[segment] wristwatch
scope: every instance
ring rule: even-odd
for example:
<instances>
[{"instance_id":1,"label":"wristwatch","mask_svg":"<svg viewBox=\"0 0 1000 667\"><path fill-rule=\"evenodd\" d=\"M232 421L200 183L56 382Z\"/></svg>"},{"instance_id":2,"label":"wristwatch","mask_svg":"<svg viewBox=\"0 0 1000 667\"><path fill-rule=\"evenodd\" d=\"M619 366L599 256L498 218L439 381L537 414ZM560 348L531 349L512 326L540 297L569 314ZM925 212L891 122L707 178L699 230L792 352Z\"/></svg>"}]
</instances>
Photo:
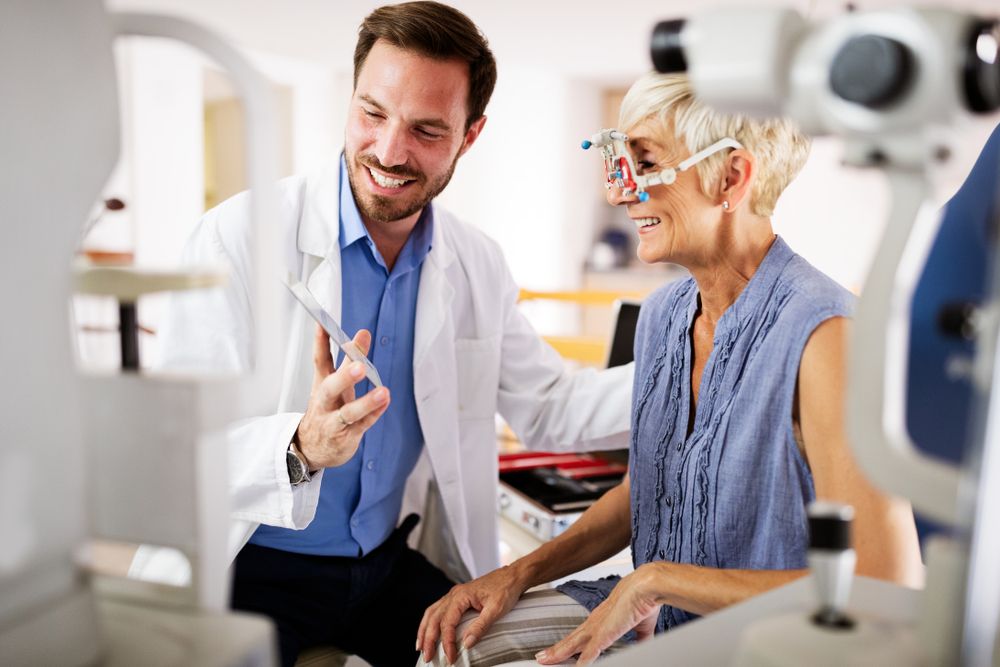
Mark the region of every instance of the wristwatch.
<instances>
[{"instance_id":1,"label":"wristwatch","mask_svg":"<svg viewBox=\"0 0 1000 667\"><path fill-rule=\"evenodd\" d=\"M311 481L312 476L304 459L293 440L289 445L286 455L286 461L288 476L292 486L297 486Z\"/></svg>"}]
</instances>

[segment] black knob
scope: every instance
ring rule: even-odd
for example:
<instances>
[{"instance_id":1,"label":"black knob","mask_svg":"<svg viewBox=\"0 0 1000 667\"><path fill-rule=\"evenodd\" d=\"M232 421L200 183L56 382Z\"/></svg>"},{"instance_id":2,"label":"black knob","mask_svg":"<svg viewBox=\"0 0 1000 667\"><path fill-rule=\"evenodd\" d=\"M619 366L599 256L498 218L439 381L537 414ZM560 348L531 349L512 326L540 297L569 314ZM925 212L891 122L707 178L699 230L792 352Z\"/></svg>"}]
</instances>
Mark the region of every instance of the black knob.
<instances>
[{"instance_id":1,"label":"black knob","mask_svg":"<svg viewBox=\"0 0 1000 667\"><path fill-rule=\"evenodd\" d=\"M838 631L850 630L855 623L846 612L856 559L856 555L851 546L851 526L854 510L849 506L834 503L818 501L810 504L808 509L809 541L808 561L816 584L820 603L819 608L812 618L813 623L829 630Z\"/></svg>"},{"instance_id":2,"label":"black knob","mask_svg":"<svg viewBox=\"0 0 1000 667\"><path fill-rule=\"evenodd\" d=\"M973 340L976 334L975 320L977 312L976 304L968 302L950 302L941 307L937 315L937 325L940 331L950 337Z\"/></svg>"},{"instance_id":3,"label":"black knob","mask_svg":"<svg viewBox=\"0 0 1000 667\"><path fill-rule=\"evenodd\" d=\"M990 113L1000 108L1000 22L993 20L974 21L967 44L963 77L963 86L966 105L970 111L978 113Z\"/></svg>"},{"instance_id":4,"label":"black knob","mask_svg":"<svg viewBox=\"0 0 1000 667\"><path fill-rule=\"evenodd\" d=\"M844 551L851 549L851 526L853 513L838 509L827 511L810 511L808 518L809 532L809 550Z\"/></svg>"},{"instance_id":5,"label":"black knob","mask_svg":"<svg viewBox=\"0 0 1000 667\"><path fill-rule=\"evenodd\" d=\"M910 85L915 69L912 55L908 47L898 41L878 35L865 35L849 39L839 50L832 63L830 74L830 85L834 93L845 100L874 109L882 108L898 100Z\"/></svg>"},{"instance_id":6,"label":"black knob","mask_svg":"<svg viewBox=\"0 0 1000 667\"><path fill-rule=\"evenodd\" d=\"M663 73L687 72L687 66L681 37L686 21L682 19L661 21L655 26L651 41L651 58L656 71Z\"/></svg>"}]
</instances>

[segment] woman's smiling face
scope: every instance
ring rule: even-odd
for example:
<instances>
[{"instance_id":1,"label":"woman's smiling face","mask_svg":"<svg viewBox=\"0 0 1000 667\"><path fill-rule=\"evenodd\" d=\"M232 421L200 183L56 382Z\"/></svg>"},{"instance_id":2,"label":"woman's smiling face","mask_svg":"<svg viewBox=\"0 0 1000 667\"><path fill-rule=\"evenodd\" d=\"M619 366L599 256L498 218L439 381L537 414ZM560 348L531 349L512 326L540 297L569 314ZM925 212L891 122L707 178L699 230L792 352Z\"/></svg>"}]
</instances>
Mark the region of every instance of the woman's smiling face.
<instances>
[{"instance_id":1,"label":"woman's smiling face","mask_svg":"<svg viewBox=\"0 0 1000 667\"><path fill-rule=\"evenodd\" d=\"M613 205L625 205L629 216L637 225L638 241L637 255L644 263L671 262L685 265L691 254L701 248L712 237L713 219L718 219L715 203L701 191L698 173L694 168L677 174L677 179L673 184L652 186L647 191L649 199L639 203L637 196L623 197L620 189L614 188L608 192L608 201ZM657 119L651 118L628 130L628 146L638 174L650 174L677 165L691 154L681 139L675 136L671 126L665 126Z\"/></svg>"}]
</instances>

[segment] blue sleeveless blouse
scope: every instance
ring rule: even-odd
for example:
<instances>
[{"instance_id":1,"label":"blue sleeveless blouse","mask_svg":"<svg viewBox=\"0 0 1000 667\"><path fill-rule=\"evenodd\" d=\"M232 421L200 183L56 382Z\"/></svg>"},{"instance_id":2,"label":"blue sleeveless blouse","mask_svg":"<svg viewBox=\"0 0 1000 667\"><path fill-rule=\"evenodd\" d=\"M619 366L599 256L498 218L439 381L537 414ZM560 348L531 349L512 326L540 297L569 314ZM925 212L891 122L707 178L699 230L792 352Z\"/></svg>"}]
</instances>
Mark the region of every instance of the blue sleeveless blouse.
<instances>
[{"instance_id":1,"label":"blue sleeveless blouse","mask_svg":"<svg viewBox=\"0 0 1000 667\"><path fill-rule=\"evenodd\" d=\"M806 505L815 497L812 476L795 439L792 414L799 364L807 340L818 325L830 317L849 316L855 297L792 251L778 236L750 281L716 324L713 348L705 366L692 432L688 434L692 364L691 329L699 304L698 288L692 277L669 284L645 299L636 332L630 468L633 565L660 560L718 568L757 569L796 569L806 567L808 539ZM619 578L611 577L594 582L570 581L558 589L592 610L607 597ZM692 613L664 605L656 629L662 631L697 617Z\"/></svg>"}]
</instances>

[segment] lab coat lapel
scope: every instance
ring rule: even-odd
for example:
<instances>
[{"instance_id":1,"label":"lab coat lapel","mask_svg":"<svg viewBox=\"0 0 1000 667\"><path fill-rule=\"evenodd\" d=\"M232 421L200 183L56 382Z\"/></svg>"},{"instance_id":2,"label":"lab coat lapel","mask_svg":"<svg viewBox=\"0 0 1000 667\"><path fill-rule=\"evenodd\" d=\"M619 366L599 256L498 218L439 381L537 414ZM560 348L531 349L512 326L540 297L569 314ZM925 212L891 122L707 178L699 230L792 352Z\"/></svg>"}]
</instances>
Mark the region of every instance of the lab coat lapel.
<instances>
[{"instance_id":1,"label":"lab coat lapel","mask_svg":"<svg viewBox=\"0 0 1000 667\"><path fill-rule=\"evenodd\" d=\"M339 245L339 159L314 177L306 180L297 234L297 246L302 256L302 264L299 268L299 279L304 282L323 307L340 321L342 304L341 259ZM305 410L311 389L313 373L313 346L315 323L304 308L296 307L291 318L290 335L279 412L301 412Z\"/></svg>"},{"instance_id":2,"label":"lab coat lapel","mask_svg":"<svg viewBox=\"0 0 1000 667\"><path fill-rule=\"evenodd\" d=\"M435 223L432 241L432 248L425 259L421 272L416 308L414 350L413 357L415 371L425 362L425 358L444 326L445 322L451 319L447 317L454 295L454 288L447 278L447 269L455 259L455 253L445 239L444 228L447 222L442 216Z\"/></svg>"},{"instance_id":3,"label":"lab coat lapel","mask_svg":"<svg viewBox=\"0 0 1000 667\"><path fill-rule=\"evenodd\" d=\"M454 540L463 561L473 563L467 542L468 511L462 497L459 455L459 432L455 414L455 395L445 383L454 384L454 324L451 310L456 291L448 276L448 269L456 261L456 254L445 232L449 222L443 213L438 216L437 211L432 248L422 267L416 311L413 374L414 390L426 451ZM428 489L429 480L413 474L409 483L421 500ZM418 505L426 510L426 501Z\"/></svg>"},{"instance_id":4,"label":"lab coat lapel","mask_svg":"<svg viewBox=\"0 0 1000 667\"><path fill-rule=\"evenodd\" d=\"M339 322L341 318L342 294L341 258L339 244L339 161L324 170L316 180L308 182L298 237L299 250L304 254L303 280L322 306Z\"/></svg>"}]
</instances>

